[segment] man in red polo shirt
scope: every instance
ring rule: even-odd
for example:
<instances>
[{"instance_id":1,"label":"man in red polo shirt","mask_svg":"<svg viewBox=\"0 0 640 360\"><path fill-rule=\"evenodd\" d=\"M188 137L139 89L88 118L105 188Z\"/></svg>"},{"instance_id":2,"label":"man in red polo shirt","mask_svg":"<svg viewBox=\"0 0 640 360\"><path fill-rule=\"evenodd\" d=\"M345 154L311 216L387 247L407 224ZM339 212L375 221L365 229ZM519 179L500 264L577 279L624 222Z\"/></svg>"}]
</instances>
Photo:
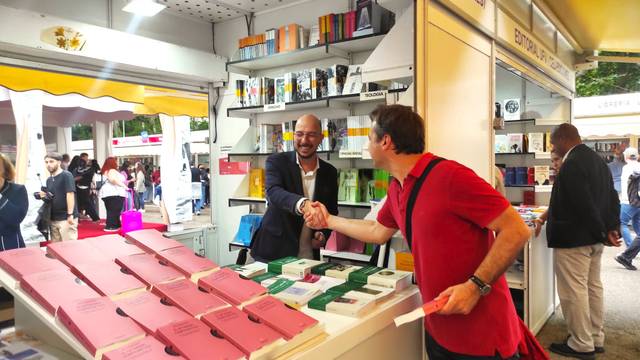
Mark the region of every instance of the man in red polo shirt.
<instances>
[{"instance_id":1,"label":"man in red polo shirt","mask_svg":"<svg viewBox=\"0 0 640 360\"><path fill-rule=\"evenodd\" d=\"M507 284L503 274L512 263L530 236L530 230L505 198L471 170L456 162L445 160L435 165L418 192L412 216L412 252L414 257L416 278L424 303L442 295L449 297L445 306L436 314L428 316L425 320L427 352L431 360L444 359L514 359L518 357L518 345L523 335ZM424 120L409 107L397 105L379 107L370 114L373 123L369 138L369 148L375 167L389 171L395 180L390 184L386 201L379 213L376 221L346 219L328 214L320 202L313 205L322 209L321 215L306 215L307 225L314 228L329 228L366 242L381 244L387 242L399 228L406 237L405 221L407 202L414 184L435 156L430 153L423 154L425 134Z\"/></svg>"}]
</instances>

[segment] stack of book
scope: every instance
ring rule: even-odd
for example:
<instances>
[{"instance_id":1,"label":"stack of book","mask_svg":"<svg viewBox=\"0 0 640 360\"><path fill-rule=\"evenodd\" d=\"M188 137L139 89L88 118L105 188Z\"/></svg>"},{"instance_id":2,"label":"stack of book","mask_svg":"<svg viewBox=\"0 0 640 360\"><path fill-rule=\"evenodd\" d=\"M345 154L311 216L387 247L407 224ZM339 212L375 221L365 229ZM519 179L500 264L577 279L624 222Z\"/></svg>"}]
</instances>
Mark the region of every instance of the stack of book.
<instances>
[{"instance_id":1,"label":"stack of book","mask_svg":"<svg viewBox=\"0 0 640 360\"><path fill-rule=\"evenodd\" d=\"M364 203L373 200L380 200L386 195L389 184L390 175L386 171L375 169L339 169L339 177L338 200L348 202L360 202Z\"/></svg>"},{"instance_id":2,"label":"stack of book","mask_svg":"<svg viewBox=\"0 0 640 360\"><path fill-rule=\"evenodd\" d=\"M236 57L240 60L247 60L303 48L310 46L309 35L310 31L297 24L289 24L276 29L269 29L264 33L241 38L238 42L239 49Z\"/></svg>"}]
</instances>

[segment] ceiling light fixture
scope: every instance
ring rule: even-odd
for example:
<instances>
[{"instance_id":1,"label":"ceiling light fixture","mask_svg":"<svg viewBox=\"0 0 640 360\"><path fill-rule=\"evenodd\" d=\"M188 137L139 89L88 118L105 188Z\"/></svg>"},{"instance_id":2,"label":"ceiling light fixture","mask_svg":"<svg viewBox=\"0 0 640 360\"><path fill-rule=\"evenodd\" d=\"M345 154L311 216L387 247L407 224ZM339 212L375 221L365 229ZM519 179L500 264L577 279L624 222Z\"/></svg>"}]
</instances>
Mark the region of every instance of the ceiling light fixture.
<instances>
[{"instance_id":1,"label":"ceiling light fixture","mask_svg":"<svg viewBox=\"0 0 640 360\"><path fill-rule=\"evenodd\" d=\"M161 11L167 6L160 4L153 0L130 0L123 8L122 10L128 12L138 15L148 17L154 16Z\"/></svg>"}]
</instances>

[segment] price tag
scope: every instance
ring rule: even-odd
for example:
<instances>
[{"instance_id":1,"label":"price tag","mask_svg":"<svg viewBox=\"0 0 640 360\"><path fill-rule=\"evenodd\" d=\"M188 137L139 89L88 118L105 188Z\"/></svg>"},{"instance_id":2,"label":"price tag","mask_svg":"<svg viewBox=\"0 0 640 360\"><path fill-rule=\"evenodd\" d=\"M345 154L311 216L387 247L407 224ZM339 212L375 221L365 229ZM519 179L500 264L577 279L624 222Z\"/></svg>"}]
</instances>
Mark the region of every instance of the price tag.
<instances>
[{"instance_id":1,"label":"price tag","mask_svg":"<svg viewBox=\"0 0 640 360\"><path fill-rule=\"evenodd\" d=\"M360 93L360 101L367 101L385 99L389 91L385 90L378 90L380 91L375 91Z\"/></svg>"},{"instance_id":2,"label":"price tag","mask_svg":"<svg viewBox=\"0 0 640 360\"><path fill-rule=\"evenodd\" d=\"M270 104L264 105L263 111L266 112L282 111L285 110L285 103L278 103L274 104Z\"/></svg>"}]
</instances>

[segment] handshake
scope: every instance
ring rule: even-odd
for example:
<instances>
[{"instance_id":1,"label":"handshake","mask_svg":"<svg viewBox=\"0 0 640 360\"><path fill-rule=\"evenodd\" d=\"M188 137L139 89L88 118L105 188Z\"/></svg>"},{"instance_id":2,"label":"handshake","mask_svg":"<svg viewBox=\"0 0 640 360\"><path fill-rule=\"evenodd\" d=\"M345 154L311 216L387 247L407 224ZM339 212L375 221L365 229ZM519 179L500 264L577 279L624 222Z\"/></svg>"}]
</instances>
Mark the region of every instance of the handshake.
<instances>
[{"instance_id":1,"label":"handshake","mask_svg":"<svg viewBox=\"0 0 640 360\"><path fill-rule=\"evenodd\" d=\"M322 203L318 202L305 201L302 210L303 217L305 222L306 226L312 229L317 230L325 229L330 227L329 224L331 216L326 208Z\"/></svg>"}]
</instances>

